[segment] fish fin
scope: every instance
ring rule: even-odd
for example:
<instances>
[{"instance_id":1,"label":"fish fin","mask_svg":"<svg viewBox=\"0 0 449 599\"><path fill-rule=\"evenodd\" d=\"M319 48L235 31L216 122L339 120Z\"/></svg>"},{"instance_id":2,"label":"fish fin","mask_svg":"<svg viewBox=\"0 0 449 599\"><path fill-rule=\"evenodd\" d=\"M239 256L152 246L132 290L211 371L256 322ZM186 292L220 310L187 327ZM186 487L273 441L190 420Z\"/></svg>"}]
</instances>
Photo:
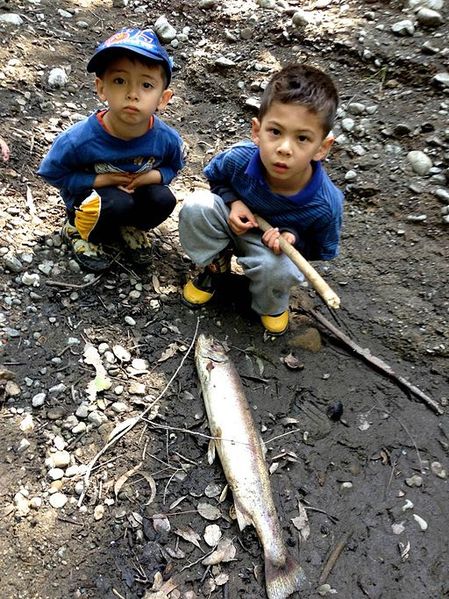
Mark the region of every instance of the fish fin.
<instances>
[{"instance_id":1,"label":"fish fin","mask_svg":"<svg viewBox=\"0 0 449 599\"><path fill-rule=\"evenodd\" d=\"M253 522L245 510L244 510L239 502L234 500L234 504L235 514L237 519L238 525L240 530L242 530L248 525L253 524Z\"/></svg>"},{"instance_id":2,"label":"fish fin","mask_svg":"<svg viewBox=\"0 0 449 599\"><path fill-rule=\"evenodd\" d=\"M304 590L308 588L309 584L306 579L304 572L298 561L287 552L285 563L281 566L277 566L270 559L265 559L265 574L267 595L269 599L285 599L295 592Z\"/></svg>"},{"instance_id":3,"label":"fish fin","mask_svg":"<svg viewBox=\"0 0 449 599\"><path fill-rule=\"evenodd\" d=\"M216 444L214 439L210 439L209 441L207 454L208 460L209 465L210 465L215 461L216 453Z\"/></svg>"}]
</instances>

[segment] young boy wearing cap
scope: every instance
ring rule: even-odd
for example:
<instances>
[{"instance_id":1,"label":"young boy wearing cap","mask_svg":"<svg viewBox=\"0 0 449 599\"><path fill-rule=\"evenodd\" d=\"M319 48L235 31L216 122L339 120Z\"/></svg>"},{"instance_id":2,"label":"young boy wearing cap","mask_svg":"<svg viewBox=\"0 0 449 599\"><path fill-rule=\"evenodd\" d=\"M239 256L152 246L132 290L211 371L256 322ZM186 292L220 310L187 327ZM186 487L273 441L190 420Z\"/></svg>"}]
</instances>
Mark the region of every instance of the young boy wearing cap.
<instances>
[{"instance_id":1,"label":"young boy wearing cap","mask_svg":"<svg viewBox=\"0 0 449 599\"><path fill-rule=\"evenodd\" d=\"M183 290L183 302L193 308L202 306L213 297L219 277L230 271L230 259L233 252L248 278L253 310L260 315L265 330L272 335L281 335L287 330L289 319L288 311L290 287L303 280L303 275L281 250L279 244L280 236L293 245L309 260L329 260L337 255L342 216L343 195L330 180L321 163L334 141L330 134L338 103L337 91L331 79L319 69L306 65L289 65L273 76L263 94L258 117L252 120L252 141L240 142L214 157L204 170L212 192L198 190L185 202L180 213L179 233L181 243L192 260L205 268L196 278L187 282ZM257 213L273 226L261 236L255 217Z\"/></svg>"},{"instance_id":2,"label":"young boy wearing cap","mask_svg":"<svg viewBox=\"0 0 449 599\"><path fill-rule=\"evenodd\" d=\"M128 256L136 264L147 264L151 257L151 247L145 232L163 222L174 209L176 201L168 185L184 164L182 140L176 131L154 114L166 106L173 94L169 87L172 71L172 61L152 30L124 28L99 45L87 66L87 71L96 73L96 89L98 96L108 106L74 125L57 137L37 171L47 182L59 189L66 206L68 219L63 228L63 235L71 245L76 261L85 268L97 273L111 266L113 259L106 246L121 238Z\"/></svg>"}]
</instances>

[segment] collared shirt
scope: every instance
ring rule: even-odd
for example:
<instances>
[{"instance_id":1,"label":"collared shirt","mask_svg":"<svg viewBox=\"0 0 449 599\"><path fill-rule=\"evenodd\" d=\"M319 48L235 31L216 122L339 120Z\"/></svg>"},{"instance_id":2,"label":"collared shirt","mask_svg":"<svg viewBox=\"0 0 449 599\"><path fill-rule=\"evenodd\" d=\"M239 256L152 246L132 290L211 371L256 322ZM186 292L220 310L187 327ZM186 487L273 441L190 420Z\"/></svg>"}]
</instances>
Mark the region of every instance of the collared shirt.
<instances>
[{"instance_id":1,"label":"collared shirt","mask_svg":"<svg viewBox=\"0 0 449 599\"><path fill-rule=\"evenodd\" d=\"M242 141L214 157L204 170L212 191L221 196L226 204L239 199L253 212L264 218L274 227L278 227L281 231L291 231L296 237L295 247L309 260L329 260L338 255L340 231L342 223L343 201L343 194L331 181L320 162L312 162L312 177L305 187L298 193L290 196L272 192L267 183L258 147L251 141Z\"/></svg>"}]
</instances>

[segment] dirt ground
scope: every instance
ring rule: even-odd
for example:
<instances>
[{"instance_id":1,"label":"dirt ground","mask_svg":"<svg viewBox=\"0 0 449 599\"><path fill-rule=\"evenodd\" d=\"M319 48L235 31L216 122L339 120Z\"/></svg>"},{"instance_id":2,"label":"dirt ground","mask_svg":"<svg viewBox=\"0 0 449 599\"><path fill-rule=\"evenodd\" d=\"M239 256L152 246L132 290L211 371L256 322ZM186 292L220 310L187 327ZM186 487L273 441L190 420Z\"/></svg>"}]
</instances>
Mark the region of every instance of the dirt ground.
<instances>
[{"instance_id":1,"label":"dirt ground","mask_svg":"<svg viewBox=\"0 0 449 599\"><path fill-rule=\"evenodd\" d=\"M441 24L425 27L402 0L274 2L274 9L252 1L208 3L161 0L155 5L133 0L120 7L97 0L0 2L0 18L10 12L21 16L21 24L0 23L1 134L11 147L11 159L0 165L0 282L2 342L0 397L0 597L13 599L265 597L262 549L254 529L238 530L220 462L207 463L208 427L191 350L197 330L227 342L266 446L273 493L288 548L302 562L311 586L300 597L332 595L346 599L439 599L449 597L447 467L448 463L449 231L440 211L449 203L448 90L437 76L448 63L449 8L440 9ZM151 26L163 14L179 35L169 49L175 60L174 97L163 118L180 131L189 149L188 164L172 186L180 203L202 180L201 169L213 153L248 135L253 106L269 74L290 60L308 60L332 74L341 93L342 111L335 132L338 140L325 166L346 195L341 255L330 263L314 264L341 298L342 309L333 315L309 288L294 291L291 327L287 336L265 340L258 320L249 310L244 278L237 274L211 305L194 314L180 303L180 288L193 268L177 241L177 212L153 234L155 259L148 269L138 271L119 257L111 272L98 279L78 271L58 234L65 212L57 194L34 174L55 135L98 106L85 65L96 43L124 25ZM321 313L362 348L367 348L439 405L441 415L329 334L301 305ZM211 567L200 562L213 549L212 530L232 541L236 556ZM88 347L106 368L111 388L95 393L86 390L97 369L86 357ZM433 167L421 176L412 170L406 154L424 150ZM114 427L145 412L145 417L115 443L107 444ZM413 35L396 35L390 27L407 18L416 24ZM63 87L51 87L47 76L57 66L69 76ZM320 576L339 542L343 549L324 584ZM310 531L298 530L299 502L305 507ZM340 402L344 408L341 420L332 420L327 413ZM91 460L96 459L87 490L82 485ZM316 341L304 349L305 332Z\"/></svg>"}]
</instances>

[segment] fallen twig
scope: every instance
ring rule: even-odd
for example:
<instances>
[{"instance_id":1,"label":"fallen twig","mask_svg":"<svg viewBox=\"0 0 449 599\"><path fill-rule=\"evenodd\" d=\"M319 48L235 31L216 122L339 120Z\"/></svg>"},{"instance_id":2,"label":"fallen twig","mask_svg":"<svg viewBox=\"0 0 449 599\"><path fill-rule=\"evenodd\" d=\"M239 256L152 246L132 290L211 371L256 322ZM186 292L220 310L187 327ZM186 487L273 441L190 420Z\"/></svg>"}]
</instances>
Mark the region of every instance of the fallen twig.
<instances>
[{"instance_id":1,"label":"fallen twig","mask_svg":"<svg viewBox=\"0 0 449 599\"><path fill-rule=\"evenodd\" d=\"M370 364L399 383L399 385L412 393L440 416L444 413L439 404L420 390L419 388L412 384L403 377L394 372L392 368L385 362L381 359L373 355L368 348L363 348L353 341L319 312L312 310L303 310L312 316L323 326L358 355Z\"/></svg>"},{"instance_id":2,"label":"fallen twig","mask_svg":"<svg viewBox=\"0 0 449 599\"><path fill-rule=\"evenodd\" d=\"M89 484L91 472L99 458L120 439L126 435L137 423L143 420L153 407L162 397L166 392L176 377L195 344L196 339L199 326L199 319L197 319L195 331L190 345L174 373L164 388L156 398L145 409L139 416L134 419L108 442L104 446L94 457L88 465L84 478L84 487L81 495L78 501L78 507L81 507L85 497Z\"/></svg>"},{"instance_id":3,"label":"fallen twig","mask_svg":"<svg viewBox=\"0 0 449 599\"><path fill-rule=\"evenodd\" d=\"M52 286L73 289L82 289L93 285L97 283L101 278L103 273L98 276L84 284L79 284L69 283L60 281L50 280L52 279L46 280L46 285Z\"/></svg>"},{"instance_id":4,"label":"fallen twig","mask_svg":"<svg viewBox=\"0 0 449 599\"><path fill-rule=\"evenodd\" d=\"M330 555L324 567L319 579L318 584L323 585L326 581L331 571L339 557L350 537L353 531L349 530L344 534L340 540L335 546Z\"/></svg>"}]
</instances>

